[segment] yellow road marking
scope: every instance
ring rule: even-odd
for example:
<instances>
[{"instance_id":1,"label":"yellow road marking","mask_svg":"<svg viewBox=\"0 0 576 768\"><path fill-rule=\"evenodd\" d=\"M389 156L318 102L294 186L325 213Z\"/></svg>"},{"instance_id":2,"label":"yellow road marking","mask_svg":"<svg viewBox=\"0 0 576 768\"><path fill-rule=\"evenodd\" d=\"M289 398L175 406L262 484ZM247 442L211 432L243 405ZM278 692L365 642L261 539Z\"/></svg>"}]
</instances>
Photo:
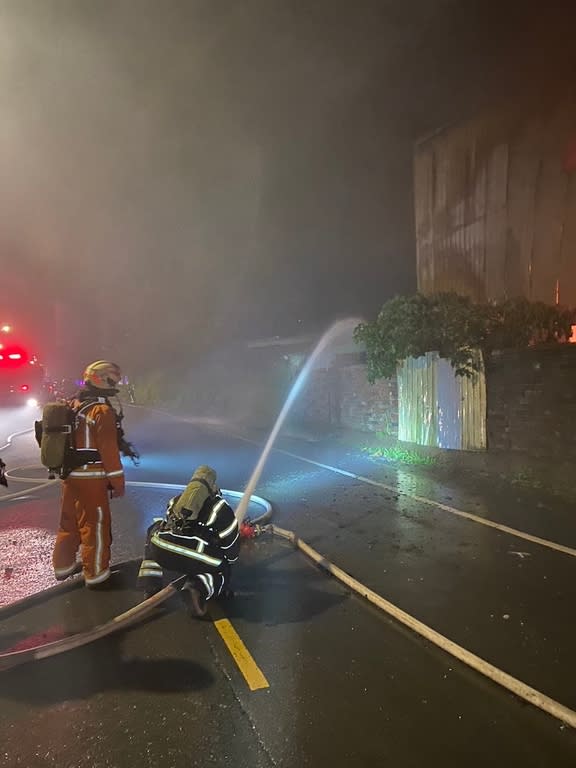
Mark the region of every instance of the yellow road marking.
<instances>
[{"instance_id":1,"label":"yellow road marking","mask_svg":"<svg viewBox=\"0 0 576 768\"><path fill-rule=\"evenodd\" d=\"M214 625L219 633L239 668L243 675L251 691L253 691L269 687L269 683L232 625L228 619L219 619L214 621Z\"/></svg>"}]
</instances>

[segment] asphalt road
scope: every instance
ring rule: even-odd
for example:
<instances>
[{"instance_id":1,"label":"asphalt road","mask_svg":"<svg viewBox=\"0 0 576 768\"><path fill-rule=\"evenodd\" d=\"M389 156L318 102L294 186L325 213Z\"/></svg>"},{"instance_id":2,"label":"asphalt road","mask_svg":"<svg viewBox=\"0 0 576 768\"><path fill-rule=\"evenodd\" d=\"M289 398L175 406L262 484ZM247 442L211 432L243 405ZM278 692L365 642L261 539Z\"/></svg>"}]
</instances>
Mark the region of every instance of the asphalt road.
<instances>
[{"instance_id":1,"label":"asphalt road","mask_svg":"<svg viewBox=\"0 0 576 768\"><path fill-rule=\"evenodd\" d=\"M379 613L313 568L301 555L277 540L264 538L245 546L235 574L235 598L220 606L209 621L191 621L176 600L152 620L119 637L0 675L0 766L126 766L372 766L389 762L397 766L470 765L574 766L576 734L546 714L524 704ZM318 549L380 593L440 631L569 706L574 707L574 557L522 541L378 487L373 487L277 452L266 467L258 492L274 501L278 523L295 529ZM135 411L130 412L130 435L145 457L140 468L128 468L129 477L140 481L184 483L197 463L211 463L218 469L223 487L242 489L259 454L255 445L166 416ZM52 583L48 556L57 520L57 491L31 489L22 502L0 504L1 603ZM55 638L99 623L139 600L128 577L125 589L99 595L78 589L26 611L0 617L0 647L3 651L36 637ZM137 487L114 507L115 559L138 556L147 523L163 507L169 491ZM493 519L510 514L509 505L466 495L461 488L444 489L388 471L384 478L359 458L292 443L291 450L314 461L354 468L390 484L412 482L432 497L447 493ZM252 691L239 663L218 630L222 620L237 633L268 686ZM12 467L34 461L34 445L21 437L2 456ZM570 524L558 510L550 536L570 532ZM547 530L526 508L526 521Z\"/></svg>"}]
</instances>

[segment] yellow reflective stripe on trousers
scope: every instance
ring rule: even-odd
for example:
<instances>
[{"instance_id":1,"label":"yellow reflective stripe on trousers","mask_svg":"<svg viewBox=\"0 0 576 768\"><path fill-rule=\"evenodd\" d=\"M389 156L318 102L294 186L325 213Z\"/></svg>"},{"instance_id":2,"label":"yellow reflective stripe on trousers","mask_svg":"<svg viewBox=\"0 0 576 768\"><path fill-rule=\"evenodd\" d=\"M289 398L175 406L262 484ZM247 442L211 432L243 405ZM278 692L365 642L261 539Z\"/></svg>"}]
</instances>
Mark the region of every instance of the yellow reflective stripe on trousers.
<instances>
[{"instance_id":1,"label":"yellow reflective stripe on trousers","mask_svg":"<svg viewBox=\"0 0 576 768\"><path fill-rule=\"evenodd\" d=\"M102 541L102 530L103 512L102 507L98 506L97 509L98 516L96 530L96 545L95 568L95 573L98 577L102 569L101 564L102 552L103 548Z\"/></svg>"},{"instance_id":2,"label":"yellow reflective stripe on trousers","mask_svg":"<svg viewBox=\"0 0 576 768\"><path fill-rule=\"evenodd\" d=\"M209 600L214 594L214 583L212 575L208 574L198 574L198 578L201 580L205 587L207 592L207 596L206 599Z\"/></svg>"},{"instance_id":3,"label":"yellow reflective stripe on trousers","mask_svg":"<svg viewBox=\"0 0 576 768\"><path fill-rule=\"evenodd\" d=\"M85 584L92 585L102 583L110 577L111 572L109 568L108 568L97 576L93 578L89 578L85 576L84 577Z\"/></svg>"},{"instance_id":4,"label":"yellow reflective stripe on trousers","mask_svg":"<svg viewBox=\"0 0 576 768\"><path fill-rule=\"evenodd\" d=\"M146 576L163 576L163 568L159 564L154 561L144 560L141 564L138 574L138 578Z\"/></svg>"},{"instance_id":5,"label":"yellow reflective stripe on trousers","mask_svg":"<svg viewBox=\"0 0 576 768\"><path fill-rule=\"evenodd\" d=\"M222 564L222 560L200 553L194 550L183 547L164 540L154 533L150 541L162 549L183 555L191 559L196 559L211 565L218 567Z\"/></svg>"},{"instance_id":6,"label":"yellow reflective stripe on trousers","mask_svg":"<svg viewBox=\"0 0 576 768\"><path fill-rule=\"evenodd\" d=\"M238 520L234 519L233 523L227 528L219 533L219 538L223 539L224 538L232 532L237 526L237 521Z\"/></svg>"}]
</instances>

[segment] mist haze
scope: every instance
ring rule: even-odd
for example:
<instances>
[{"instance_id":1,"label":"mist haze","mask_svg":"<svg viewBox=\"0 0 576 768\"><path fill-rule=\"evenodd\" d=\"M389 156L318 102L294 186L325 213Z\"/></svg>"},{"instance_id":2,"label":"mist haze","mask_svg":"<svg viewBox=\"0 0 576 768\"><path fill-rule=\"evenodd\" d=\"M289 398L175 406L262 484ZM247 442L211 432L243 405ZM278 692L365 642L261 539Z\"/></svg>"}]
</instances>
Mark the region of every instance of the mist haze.
<instances>
[{"instance_id":1,"label":"mist haze","mask_svg":"<svg viewBox=\"0 0 576 768\"><path fill-rule=\"evenodd\" d=\"M530 81L524 62L551 61L551 49L566 75L563 46L549 43L564 26L552 11L546 23L535 6L470 2L375 2L345 3L250 0L244 3L56 0L3 0L0 4L0 92L3 107L0 134L0 239L5 313L34 330L48 357L80 364L104 354L133 367L179 360L236 340L321 330L338 317L373 314L392 295L415 290L412 188L412 150L415 139L495 97L505 81Z\"/></svg>"}]
</instances>

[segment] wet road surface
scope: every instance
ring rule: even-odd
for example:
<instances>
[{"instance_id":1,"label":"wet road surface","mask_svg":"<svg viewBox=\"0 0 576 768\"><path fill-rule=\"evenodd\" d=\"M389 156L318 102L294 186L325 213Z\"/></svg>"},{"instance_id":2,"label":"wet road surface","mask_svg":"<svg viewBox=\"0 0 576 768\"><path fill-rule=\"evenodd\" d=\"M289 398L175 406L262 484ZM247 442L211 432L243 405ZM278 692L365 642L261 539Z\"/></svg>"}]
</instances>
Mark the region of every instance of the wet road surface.
<instances>
[{"instance_id":1,"label":"wet road surface","mask_svg":"<svg viewBox=\"0 0 576 768\"><path fill-rule=\"evenodd\" d=\"M223 608L270 683L268 690L251 692L211 622L193 622L177 609L111 642L112 651L96 645L41 665L4 673L0 679L0 745L11 744L5 762L23 750L21 760L4 765L128 766L136 756L142 765L370 765L387 758L400 765L477 763L500 756L503 764L574 765L575 734L551 718L524 705L385 618L314 570L302 557L278 542L261 541L245 549L236 576L237 598ZM294 529L315 547L384 596L458 642L570 707L574 707L574 558L505 535L416 502L277 453L271 457L258 492L275 502L277 523ZM196 463L214 463L225 487L242 489L258 456L255 446L158 415L131 412L130 436L145 456L142 467L127 470L131 479L184 483ZM167 491L137 488L114 507L115 560L138 556L146 526L167 500ZM55 491L31 493L32 499L0 507L2 543L7 529L24 539L31 528L49 550L57 518ZM99 609L116 611L109 595L88 595L79 589L68 608L49 608L36 629L99 618ZM301 455L381 478L366 460L299 444ZM5 647L34 629L32 617L17 628L14 616L2 624L1 644ZM185 690L158 691L158 663L168 665ZM194 727L181 731L172 717L162 721L165 707L171 712L183 707ZM36 745L20 743L26 716L34 718ZM92 758L70 750L73 738L86 733ZM442 491L478 508L487 500L466 496L456 487ZM47 586L54 582L42 554L30 571L44 571ZM159 740L168 734L176 740L175 751L162 753ZM570 522L557 513L554 534L570 531ZM506 499L500 509L490 500L490 516L509 513ZM142 674L144 660L152 666L152 676ZM129 592L117 599L137 601L137 594ZM3 567L8 555L4 542L0 547ZM10 589L10 579L1 580L0 590ZM428 482L428 495L441 492Z\"/></svg>"},{"instance_id":2,"label":"wet road surface","mask_svg":"<svg viewBox=\"0 0 576 768\"><path fill-rule=\"evenodd\" d=\"M311 567L300 555L279 542L261 541L246 549L235 579L236 597L221 606L269 682L270 687L252 692L211 622L191 620L175 600L168 610L128 633L56 658L2 673L0 692L0 756L6 765L99 767L134 765L157 766L367 766L390 760L396 765L459 765L464 756L470 766L482 766L497 753L503 764L531 766L572 766L576 739L574 732L482 680L451 659L376 613ZM3 621L0 640L5 649L40 630L56 632L77 631L106 619L137 601L136 592L88 594L82 589Z\"/></svg>"}]
</instances>

